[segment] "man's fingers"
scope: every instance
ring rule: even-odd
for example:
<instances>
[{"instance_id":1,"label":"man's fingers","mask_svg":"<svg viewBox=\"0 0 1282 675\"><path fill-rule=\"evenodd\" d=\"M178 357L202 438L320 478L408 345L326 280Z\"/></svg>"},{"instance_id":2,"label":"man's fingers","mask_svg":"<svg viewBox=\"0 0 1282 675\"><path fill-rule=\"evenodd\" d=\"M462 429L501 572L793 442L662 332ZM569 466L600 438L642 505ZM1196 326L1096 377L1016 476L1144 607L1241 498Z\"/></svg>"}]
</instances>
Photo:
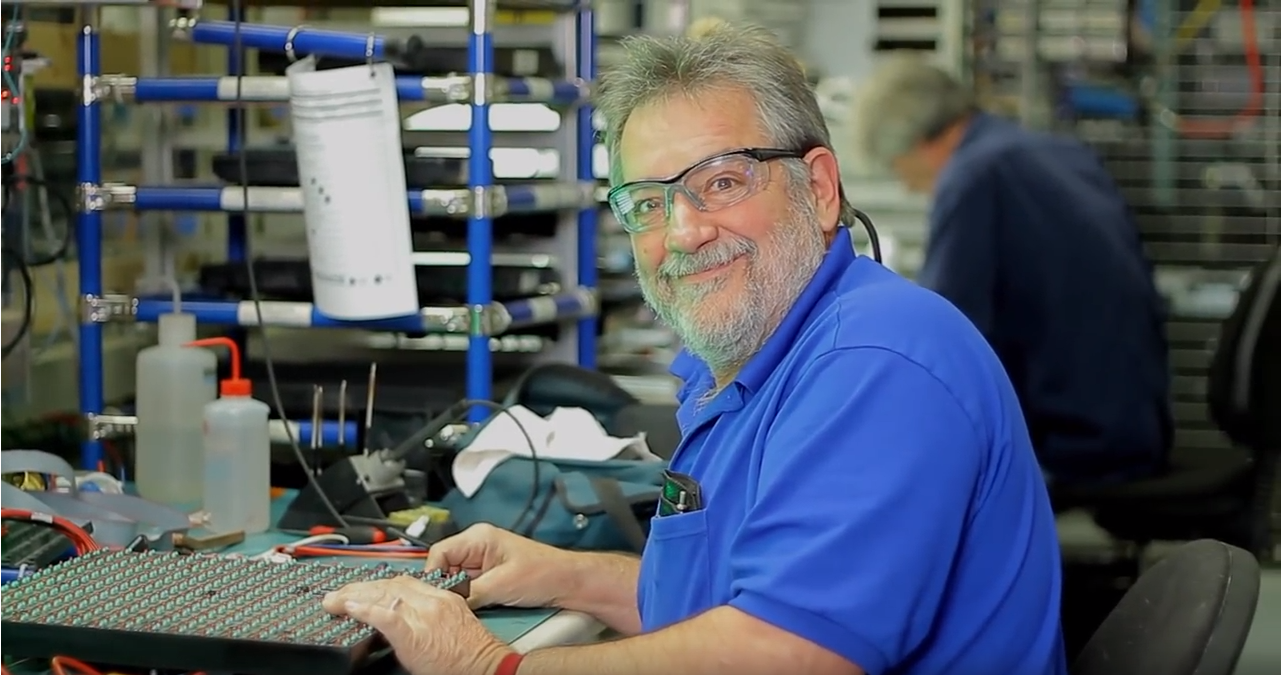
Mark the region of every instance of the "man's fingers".
<instances>
[{"instance_id":1,"label":"man's fingers","mask_svg":"<svg viewBox=\"0 0 1282 675\"><path fill-rule=\"evenodd\" d=\"M346 601L343 605L343 613L350 617L375 629L390 640L395 640L403 624L397 613L397 608L391 605L386 606L379 604L368 604L357 601Z\"/></svg>"},{"instance_id":2,"label":"man's fingers","mask_svg":"<svg viewBox=\"0 0 1282 675\"><path fill-rule=\"evenodd\" d=\"M494 595L493 591L496 581L502 583L504 575L501 568L497 568L490 573L473 579L469 582L468 593L466 600L469 607L474 610L489 606L493 604Z\"/></svg>"},{"instance_id":3,"label":"man's fingers","mask_svg":"<svg viewBox=\"0 0 1282 675\"><path fill-rule=\"evenodd\" d=\"M362 605L372 605L387 604L393 596L387 581L375 581L350 584L327 594L322 600L322 605L325 610L333 614L346 614L345 605L350 602Z\"/></svg>"},{"instance_id":4,"label":"man's fingers","mask_svg":"<svg viewBox=\"0 0 1282 675\"><path fill-rule=\"evenodd\" d=\"M448 553L448 549L439 544L430 547L425 564L424 569L428 571L438 570L449 571L455 566L450 564Z\"/></svg>"}]
</instances>

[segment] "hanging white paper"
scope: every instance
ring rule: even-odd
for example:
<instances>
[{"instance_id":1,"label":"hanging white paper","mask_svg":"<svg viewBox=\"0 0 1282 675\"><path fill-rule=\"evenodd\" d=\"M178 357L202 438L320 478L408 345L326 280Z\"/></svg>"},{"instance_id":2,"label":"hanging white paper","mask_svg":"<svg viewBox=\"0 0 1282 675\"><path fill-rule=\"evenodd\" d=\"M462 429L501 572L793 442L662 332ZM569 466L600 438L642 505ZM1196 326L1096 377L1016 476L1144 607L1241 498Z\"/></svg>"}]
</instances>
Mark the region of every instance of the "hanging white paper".
<instances>
[{"instance_id":1,"label":"hanging white paper","mask_svg":"<svg viewBox=\"0 0 1282 675\"><path fill-rule=\"evenodd\" d=\"M391 64L380 63L317 72L314 58L307 58L287 68L294 142L302 192L315 307L323 315L342 320L374 320L415 314L420 310L412 254L412 238L406 192L399 113Z\"/></svg>"}]
</instances>

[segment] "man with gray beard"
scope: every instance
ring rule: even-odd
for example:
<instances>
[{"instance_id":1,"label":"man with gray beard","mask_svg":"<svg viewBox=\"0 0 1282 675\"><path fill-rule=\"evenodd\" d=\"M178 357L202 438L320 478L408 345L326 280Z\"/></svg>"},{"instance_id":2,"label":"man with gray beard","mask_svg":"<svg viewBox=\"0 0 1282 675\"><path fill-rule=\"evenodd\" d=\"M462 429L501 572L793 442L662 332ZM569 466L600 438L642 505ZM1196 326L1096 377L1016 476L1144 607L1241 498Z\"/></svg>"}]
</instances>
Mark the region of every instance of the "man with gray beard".
<instances>
[{"instance_id":1,"label":"man with gray beard","mask_svg":"<svg viewBox=\"0 0 1282 675\"><path fill-rule=\"evenodd\" d=\"M468 601L409 580L355 584L325 597L325 607L378 627L411 672L424 675L669 675L673 673L768 675L791 672L813 675L1062 675L1067 671L1059 627L1060 559L1050 505L1015 394L994 354L972 324L947 301L854 253L848 229L854 213L842 196L838 166L818 104L794 56L759 29L720 26L696 38L633 38L623 43L627 58L605 76L599 101L612 167L609 204L632 238L638 274L648 302L680 335L686 347L672 368L684 381L678 418L682 433L643 556L560 551L491 526L477 526L432 547L427 567L475 574ZM591 614L627 637L606 643L515 653L486 632L467 606L561 607Z\"/></svg>"}]
</instances>

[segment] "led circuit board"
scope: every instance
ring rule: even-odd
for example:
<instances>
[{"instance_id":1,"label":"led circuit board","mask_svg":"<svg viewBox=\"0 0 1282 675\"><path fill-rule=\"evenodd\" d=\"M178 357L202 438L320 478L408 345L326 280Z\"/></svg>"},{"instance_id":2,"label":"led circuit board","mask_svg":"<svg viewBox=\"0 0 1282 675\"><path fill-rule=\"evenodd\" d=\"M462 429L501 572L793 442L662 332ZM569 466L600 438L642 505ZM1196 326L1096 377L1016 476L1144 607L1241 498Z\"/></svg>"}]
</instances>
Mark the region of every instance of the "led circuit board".
<instances>
[{"instance_id":1,"label":"led circuit board","mask_svg":"<svg viewBox=\"0 0 1282 675\"><path fill-rule=\"evenodd\" d=\"M1 625L8 638L3 645L5 656L43 658L61 655L95 663L158 669L234 672L249 675L346 675L384 646L374 630L357 621L325 612L320 601L327 592L355 582L409 575L437 587L467 595L469 579L465 573L407 572L386 566L364 567L337 564L287 563L212 555L98 550L61 563L4 586Z\"/></svg>"}]
</instances>

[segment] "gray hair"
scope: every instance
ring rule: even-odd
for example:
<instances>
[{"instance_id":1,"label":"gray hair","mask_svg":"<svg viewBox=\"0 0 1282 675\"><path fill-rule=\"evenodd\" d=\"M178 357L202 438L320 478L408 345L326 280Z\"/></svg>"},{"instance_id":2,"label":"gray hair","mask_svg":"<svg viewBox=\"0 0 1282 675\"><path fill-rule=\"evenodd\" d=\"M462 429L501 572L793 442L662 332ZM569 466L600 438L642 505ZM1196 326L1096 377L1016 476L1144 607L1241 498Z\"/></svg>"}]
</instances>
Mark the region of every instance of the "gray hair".
<instances>
[{"instance_id":1,"label":"gray hair","mask_svg":"<svg viewBox=\"0 0 1282 675\"><path fill-rule=\"evenodd\" d=\"M763 27L720 23L702 27L693 35L660 37L652 36L632 36L620 41L624 52L617 65L602 72L600 88L594 102L605 123L605 142L609 157L611 182L616 185L622 181L620 146L623 129L635 110L675 94L693 95L716 89L739 88L750 94L755 102L760 124L770 143L779 148L797 150L819 147L832 148L830 134L814 93L798 58ZM786 161L792 185L809 181L809 173L803 161ZM853 210L842 195L841 222L853 223Z\"/></svg>"},{"instance_id":2,"label":"gray hair","mask_svg":"<svg viewBox=\"0 0 1282 675\"><path fill-rule=\"evenodd\" d=\"M977 110L974 95L967 87L948 73L917 54L896 54L890 56L874 70L856 93L853 109L852 139L860 159L871 167L884 170L897 158L907 153L919 144L933 138Z\"/></svg>"}]
</instances>

